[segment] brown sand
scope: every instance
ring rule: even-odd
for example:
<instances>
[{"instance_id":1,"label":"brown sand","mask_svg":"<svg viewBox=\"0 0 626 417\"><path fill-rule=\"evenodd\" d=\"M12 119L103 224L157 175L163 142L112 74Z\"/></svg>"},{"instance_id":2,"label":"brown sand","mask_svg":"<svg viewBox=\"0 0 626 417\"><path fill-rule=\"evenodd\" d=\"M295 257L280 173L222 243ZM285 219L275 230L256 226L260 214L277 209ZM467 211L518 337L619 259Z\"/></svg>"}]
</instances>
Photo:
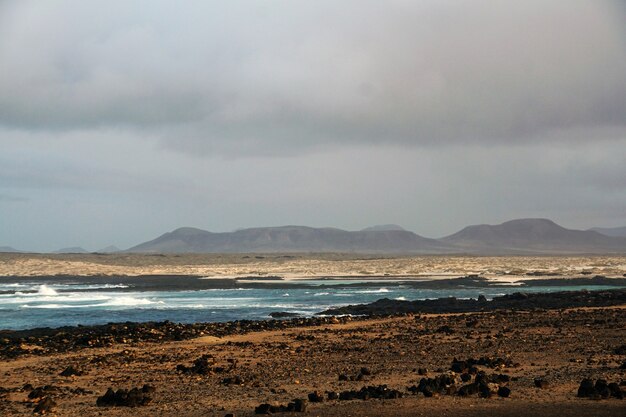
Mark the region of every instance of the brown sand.
<instances>
[{"instance_id":1,"label":"brown sand","mask_svg":"<svg viewBox=\"0 0 626 417\"><path fill-rule=\"evenodd\" d=\"M206 337L187 341L114 346L39 357L35 356L0 362L0 386L11 389L29 383L36 387L48 384L63 388L52 395L57 403L56 414L60 416L225 416L228 412L238 416L252 416L256 405L265 402L285 404L295 398L304 398L312 391L359 389L363 386L386 384L407 394L404 398L389 400L328 401L310 404L307 414L283 413L277 415L346 416L474 416L492 415L515 416L626 416L626 400L610 399L596 401L575 397L579 382L583 377L602 378L618 383L626 378L626 370L618 369L626 357L614 350L626 343L626 308L558 311L477 313L462 315L429 315L382 319L232 336L222 338ZM409 395L405 388L418 382L417 368L427 368L431 377L449 370L452 358L465 359L483 356L509 358L520 365L495 369L478 366L488 373L505 373L516 379L508 383L512 397L483 399L443 395L431 398ZM109 388L131 388L148 383L156 388L153 403L132 409L124 407L103 408L96 406L96 398ZM29 390L0 394L0 415L33 415L32 404L26 401ZM215 371L207 375L184 374L175 370L178 364L188 365L204 354L213 355ZM339 381L339 374L356 375L361 367L368 367L373 374L360 381ZM83 376L62 377L58 374L70 364L85 372ZM544 378L551 384L546 390L534 387L534 378ZM241 385L223 385L223 378L242 377ZM69 391L81 387L86 393ZM449 332L442 331L442 326L449 326Z\"/></svg>"}]
</instances>

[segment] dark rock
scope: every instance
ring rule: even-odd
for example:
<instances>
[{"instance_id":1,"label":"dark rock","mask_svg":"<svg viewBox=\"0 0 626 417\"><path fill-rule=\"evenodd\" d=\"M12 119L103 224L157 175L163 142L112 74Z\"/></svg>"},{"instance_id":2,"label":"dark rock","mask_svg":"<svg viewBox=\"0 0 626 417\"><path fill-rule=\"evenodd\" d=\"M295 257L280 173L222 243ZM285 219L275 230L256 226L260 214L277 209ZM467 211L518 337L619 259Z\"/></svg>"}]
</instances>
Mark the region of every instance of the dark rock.
<instances>
[{"instance_id":1,"label":"dark rock","mask_svg":"<svg viewBox=\"0 0 626 417\"><path fill-rule=\"evenodd\" d=\"M457 393L460 397L461 396L465 397L475 395L479 393L479 385L475 383L471 383L460 387Z\"/></svg>"},{"instance_id":2,"label":"dark rock","mask_svg":"<svg viewBox=\"0 0 626 417\"><path fill-rule=\"evenodd\" d=\"M67 367L60 373L60 376L66 377L83 375L83 372L78 370L78 369L71 365Z\"/></svg>"},{"instance_id":3,"label":"dark rock","mask_svg":"<svg viewBox=\"0 0 626 417\"><path fill-rule=\"evenodd\" d=\"M339 393L338 393L334 391L327 391L327 396L328 400L338 400L339 398Z\"/></svg>"},{"instance_id":4,"label":"dark rock","mask_svg":"<svg viewBox=\"0 0 626 417\"><path fill-rule=\"evenodd\" d=\"M103 396L97 398L96 405L100 407L113 406L135 407L142 406L149 404L152 400L151 394L154 392L154 387L145 384L142 388L132 388L131 390L121 389L115 391L110 387Z\"/></svg>"},{"instance_id":5,"label":"dark rock","mask_svg":"<svg viewBox=\"0 0 626 417\"><path fill-rule=\"evenodd\" d=\"M502 386L498 388L497 395L501 397L508 398L510 395L511 391L508 387L504 386Z\"/></svg>"},{"instance_id":6,"label":"dark rock","mask_svg":"<svg viewBox=\"0 0 626 417\"><path fill-rule=\"evenodd\" d=\"M265 414L269 414L273 413L271 411L272 407L271 405L267 403L263 403L256 407L254 411L256 415L257 414L261 414L259 415Z\"/></svg>"},{"instance_id":7,"label":"dark rock","mask_svg":"<svg viewBox=\"0 0 626 417\"><path fill-rule=\"evenodd\" d=\"M466 327L470 328L474 328L478 326L479 320L474 318L475 319L470 319L466 320Z\"/></svg>"},{"instance_id":8,"label":"dark rock","mask_svg":"<svg viewBox=\"0 0 626 417\"><path fill-rule=\"evenodd\" d=\"M578 389L577 396L583 398L588 397L592 397L596 395L597 395L593 381L593 380L587 378L582 380Z\"/></svg>"},{"instance_id":9,"label":"dark rock","mask_svg":"<svg viewBox=\"0 0 626 417\"><path fill-rule=\"evenodd\" d=\"M596 392L603 398L606 398L610 397L611 393L608 386L608 382L606 380L602 379L598 379L596 382L594 387Z\"/></svg>"},{"instance_id":10,"label":"dark rock","mask_svg":"<svg viewBox=\"0 0 626 417\"><path fill-rule=\"evenodd\" d=\"M308 402L306 399L302 399L298 398L299 399L294 399L293 402L295 406L294 411L299 412L307 412Z\"/></svg>"},{"instance_id":11,"label":"dark rock","mask_svg":"<svg viewBox=\"0 0 626 417\"><path fill-rule=\"evenodd\" d=\"M316 391L313 392L308 394L308 400L312 403L322 402L324 401L324 397L320 392Z\"/></svg>"},{"instance_id":12,"label":"dark rock","mask_svg":"<svg viewBox=\"0 0 626 417\"><path fill-rule=\"evenodd\" d=\"M548 381L544 379L538 378L534 380L534 383L535 387L542 389L546 389L549 388L550 385Z\"/></svg>"},{"instance_id":13,"label":"dark rock","mask_svg":"<svg viewBox=\"0 0 626 417\"><path fill-rule=\"evenodd\" d=\"M28 398L32 400L33 399L42 398L48 395L49 393L54 392L58 392L59 388L55 386L50 385L46 385L44 386L35 388L29 393Z\"/></svg>"},{"instance_id":14,"label":"dark rock","mask_svg":"<svg viewBox=\"0 0 626 417\"><path fill-rule=\"evenodd\" d=\"M436 332L439 333L443 333L449 335L454 333L454 331L451 327L447 325L444 325L437 328Z\"/></svg>"},{"instance_id":15,"label":"dark rock","mask_svg":"<svg viewBox=\"0 0 626 417\"><path fill-rule=\"evenodd\" d=\"M227 377L222 379L221 383L225 385L243 385L244 381L240 376L234 376L230 377Z\"/></svg>"},{"instance_id":16,"label":"dark rock","mask_svg":"<svg viewBox=\"0 0 626 417\"><path fill-rule=\"evenodd\" d=\"M372 375L372 373L370 369L366 367L362 367L360 370L360 374L365 375L363 376L368 376Z\"/></svg>"},{"instance_id":17,"label":"dark rock","mask_svg":"<svg viewBox=\"0 0 626 417\"><path fill-rule=\"evenodd\" d=\"M489 398L493 395L492 394L490 387L486 384L479 384L478 389L480 398Z\"/></svg>"},{"instance_id":18,"label":"dark rock","mask_svg":"<svg viewBox=\"0 0 626 417\"><path fill-rule=\"evenodd\" d=\"M339 400L352 400L356 399L365 400L372 398L383 399L394 399L402 397L402 393L397 390L388 388L387 385L381 385L377 386L370 386L362 387L359 391L353 390L348 391L344 391L339 394Z\"/></svg>"},{"instance_id":19,"label":"dark rock","mask_svg":"<svg viewBox=\"0 0 626 417\"><path fill-rule=\"evenodd\" d=\"M424 376L428 374L428 369L426 368L418 368L417 372L418 374L419 375Z\"/></svg>"},{"instance_id":20,"label":"dark rock","mask_svg":"<svg viewBox=\"0 0 626 417\"><path fill-rule=\"evenodd\" d=\"M300 315L301 314L290 312L272 312L268 314L270 315L269 316L273 318L288 318L299 317Z\"/></svg>"},{"instance_id":21,"label":"dark rock","mask_svg":"<svg viewBox=\"0 0 626 417\"><path fill-rule=\"evenodd\" d=\"M44 414L49 413L53 411L53 409L57 407L57 403L51 398L47 396L46 396L39 401L35 407L33 411L36 414Z\"/></svg>"},{"instance_id":22,"label":"dark rock","mask_svg":"<svg viewBox=\"0 0 626 417\"><path fill-rule=\"evenodd\" d=\"M607 385L610 392L611 397L617 398L619 399L623 399L625 395L624 394L620 387L617 383L614 382Z\"/></svg>"}]
</instances>

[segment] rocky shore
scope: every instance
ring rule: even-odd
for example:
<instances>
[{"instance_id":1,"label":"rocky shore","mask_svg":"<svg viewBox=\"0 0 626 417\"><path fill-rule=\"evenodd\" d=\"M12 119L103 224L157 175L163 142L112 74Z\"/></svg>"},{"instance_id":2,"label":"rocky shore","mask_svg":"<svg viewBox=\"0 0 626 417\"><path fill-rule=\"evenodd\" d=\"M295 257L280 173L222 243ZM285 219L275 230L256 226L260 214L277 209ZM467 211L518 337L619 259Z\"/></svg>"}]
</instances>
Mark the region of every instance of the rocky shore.
<instances>
[{"instance_id":1,"label":"rocky shore","mask_svg":"<svg viewBox=\"0 0 626 417\"><path fill-rule=\"evenodd\" d=\"M529 293L521 292L495 297L489 301L483 297L476 299L460 299L452 297L429 300L419 300L411 301L401 300L381 299L369 304L352 305L326 310L319 315L389 315L411 313L462 313L484 311L492 311L504 309L526 310L543 309L558 309L582 307L602 307L626 304L626 289L614 289L616 290L592 291L566 291L547 293Z\"/></svg>"},{"instance_id":2,"label":"rocky shore","mask_svg":"<svg viewBox=\"0 0 626 417\"><path fill-rule=\"evenodd\" d=\"M182 340L113 340L105 346L34 354L0 359L0 415L21 416L47 414L72 417L98 415L125 416L250 416L262 414L332 416L422 416L439 415L468 417L490 415L513 416L541 415L580 416L622 416L626 408L623 398L626 388L626 309L619 307L522 311L503 310L457 314L411 314L382 318L324 318L268 321L265 329L256 323L233 325L219 337L203 336ZM127 335L141 331L141 325L120 324L119 330ZM145 324L145 329L159 329Z\"/></svg>"},{"instance_id":3,"label":"rocky shore","mask_svg":"<svg viewBox=\"0 0 626 417\"><path fill-rule=\"evenodd\" d=\"M524 311L542 309L546 310L582 307L603 307L619 305L626 305L626 288L616 290L539 293L515 293L488 300L483 297L476 299L458 299L453 297L430 300L409 301L382 299L370 304L352 305L324 311L317 317L293 317L293 314L281 312L270 313L272 317L279 320L244 320L228 322L206 323L174 323L169 321L137 323L133 322L119 323L91 326L72 326L57 328L39 328L24 330L0 330L0 359L9 359L27 355L47 355L60 352L70 352L80 349L105 347L123 344L150 342L182 341L205 336L221 337L244 334L252 332L281 330L298 327L307 327L343 323L354 320L364 320L369 317L389 317L419 313L455 313L486 312L500 310L511 310ZM357 317L340 317L349 315Z\"/></svg>"},{"instance_id":4,"label":"rocky shore","mask_svg":"<svg viewBox=\"0 0 626 417\"><path fill-rule=\"evenodd\" d=\"M421 416L440 415L466 417L490 415L513 416L541 415L580 416L623 416L626 411L626 323L626 290L608 290L592 292L526 294L520 293L488 301L443 299L418 302L383 300L350 312L368 316L295 318L276 320L189 324L161 323L120 323L104 325L1 332L0 337L0 414L13 416L43 414L76 417L95 415L176 416L252 416L261 414L333 416Z\"/></svg>"}]
</instances>

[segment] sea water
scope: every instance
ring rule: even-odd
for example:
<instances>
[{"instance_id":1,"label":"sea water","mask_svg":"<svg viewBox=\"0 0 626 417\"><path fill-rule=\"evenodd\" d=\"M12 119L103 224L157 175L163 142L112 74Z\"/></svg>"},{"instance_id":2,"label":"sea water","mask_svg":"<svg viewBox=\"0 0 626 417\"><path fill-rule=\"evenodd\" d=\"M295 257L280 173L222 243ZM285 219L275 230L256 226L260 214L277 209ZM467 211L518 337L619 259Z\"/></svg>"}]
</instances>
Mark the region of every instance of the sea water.
<instances>
[{"instance_id":1,"label":"sea water","mask_svg":"<svg viewBox=\"0 0 626 417\"><path fill-rule=\"evenodd\" d=\"M368 303L384 298L403 300L431 299L444 297L473 298L483 295L488 299L513 292L543 292L604 289L612 288L605 286L588 286L514 287L434 289L415 288L390 281L369 281L360 286L358 281L350 282L351 286L346 286L344 282L301 280L298 285L288 289L267 287L262 288L214 289L190 291L136 291L125 284L101 284L21 282L0 283L0 329L25 329L39 327L56 327L72 325L89 325L128 321L143 322L147 321L204 322L269 319L270 312L287 312L310 316L329 308L354 304Z\"/></svg>"}]
</instances>

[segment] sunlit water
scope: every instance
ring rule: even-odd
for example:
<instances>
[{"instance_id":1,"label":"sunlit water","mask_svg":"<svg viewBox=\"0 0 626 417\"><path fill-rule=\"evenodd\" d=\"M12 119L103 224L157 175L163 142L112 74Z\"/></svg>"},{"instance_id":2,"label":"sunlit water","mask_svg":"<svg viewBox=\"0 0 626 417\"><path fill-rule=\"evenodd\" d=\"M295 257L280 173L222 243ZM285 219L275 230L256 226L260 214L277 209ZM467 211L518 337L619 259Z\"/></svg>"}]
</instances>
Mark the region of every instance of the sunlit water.
<instances>
[{"instance_id":1,"label":"sunlit water","mask_svg":"<svg viewBox=\"0 0 626 417\"><path fill-rule=\"evenodd\" d=\"M21 329L39 327L55 327L80 324L86 325L128 321L147 321L204 322L246 319L268 319L271 312L291 312L309 316L331 307L372 302L381 298L404 300L428 299L453 296L459 298L476 298L481 294L490 299L496 296L520 291L520 288L512 287L484 289L418 289L403 285L395 285L389 282L377 282L374 287L328 287L331 281L301 281L311 285L326 284L324 288L301 288L279 289L274 288L252 289L218 289L191 291L118 291L126 285L95 285L22 283L0 284L0 292L11 292L0 295L0 329ZM523 292L545 292L590 289L606 289L610 287L578 286L560 286L556 287L524 287ZM82 289L90 292L77 291Z\"/></svg>"}]
</instances>

